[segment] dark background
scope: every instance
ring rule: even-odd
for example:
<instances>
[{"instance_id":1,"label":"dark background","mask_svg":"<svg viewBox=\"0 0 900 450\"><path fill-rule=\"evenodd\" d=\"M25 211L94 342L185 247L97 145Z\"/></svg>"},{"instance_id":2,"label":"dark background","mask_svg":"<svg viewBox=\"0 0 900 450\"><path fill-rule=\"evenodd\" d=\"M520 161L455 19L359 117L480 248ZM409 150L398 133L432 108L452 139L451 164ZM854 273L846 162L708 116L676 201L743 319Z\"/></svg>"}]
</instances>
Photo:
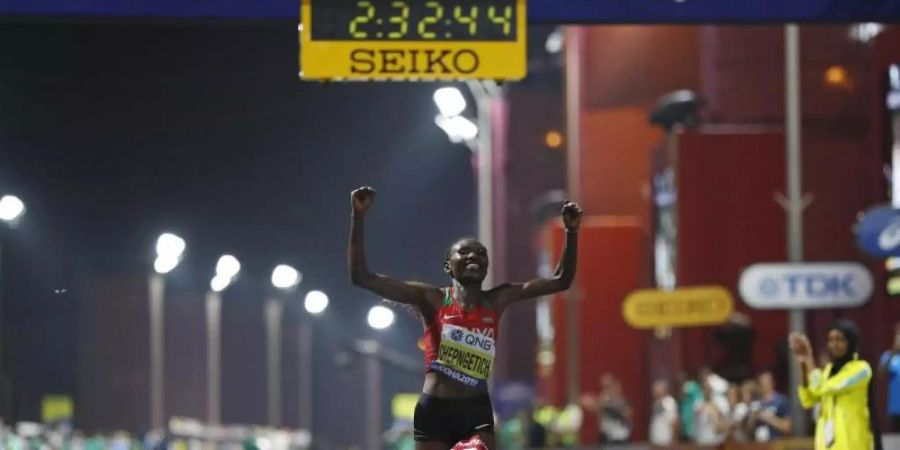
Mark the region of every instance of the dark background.
<instances>
[{"instance_id":1,"label":"dark background","mask_svg":"<svg viewBox=\"0 0 900 450\"><path fill-rule=\"evenodd\" d=\"M186 260L167 277L166 344L166 413L205 418L205 324L202 301L219 255L232 252L244 265L238 281L223 296L223 422L265 423L265 378L262 300L270 293L269 276L274 265L287 262L301 270L305 278L286 309L284 353L284 420L289 427L297 421L296 322L305 316L300 305L307 290L322 289L331 296L331 307L316 328L316 423L320 433L338 443L360 442L363 375L358 362L338 371L333 359L353 338L371 335L364 316L377 297L349 285L345 266L350 190L365 183L377 187L378 199L367 224L370 267L403 278L442 282L441 261L446 248L456 237L474 234L474 186L469 149L451 144L434 124L433 83L324 84L306 83L298 80L296 21L246 24L107 24L0 22L0 192L18 194L29 208L21 225L3 234L2 364L6 375L4 408L13 420L38 420L41 396L53 393L75 395L77 425L88 430L110 427L137 430L147 419L148 366L146 277L152 270L155 238L164 230L180 234L187 242ZM422 328L411 315L398 314L399 325L377 335L414 359L422 357L415 344ZM421 375L385 368L385 409L393 392L420 390Z\"/></svg>"}]
</instances>

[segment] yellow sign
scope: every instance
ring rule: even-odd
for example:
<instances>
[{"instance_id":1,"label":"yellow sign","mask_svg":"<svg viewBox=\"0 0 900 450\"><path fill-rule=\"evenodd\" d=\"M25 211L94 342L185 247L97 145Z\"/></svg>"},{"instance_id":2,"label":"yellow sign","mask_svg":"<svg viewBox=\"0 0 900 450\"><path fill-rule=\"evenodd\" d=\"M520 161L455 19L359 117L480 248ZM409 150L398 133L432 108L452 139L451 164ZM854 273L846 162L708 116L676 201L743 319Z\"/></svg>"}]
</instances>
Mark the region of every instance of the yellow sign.
<instances>
[{"instance_id":1,"label":"yellow sign","mask_svg":"<svg viewBox=\"0 0 900 450\"><path fill-rule=\"evenodd\" d=\"M74 409L72 398L68 396L59 396L49 395L42 398L42 421L45 423L51 423L56 421L69 419L73 417Z\"/></svg>"},{"instance_id":2,"label":"yellow sign","mask_svg":"<svg viewBox=\"0 0 900 450\"><path fill-rule=\"evenodd\" d=\"M682 327L719 324L725 322L730 316L733 310L733 299L731 294L726 288L715 286L705 286L677 289L673 291L651 290L639 290L632 293L626 298L623 304L623 316L628 324L636 328Z\"/></svg>"},{"instance_id":3,"label":"yellow sign","mask_svg":"<svg viewBox=\"0 0 900 450\"><path fill-rule=\"evenodd\" d=\"M526 0L301 0L300 56L301 76L305 79L332 80L378 80L481 79L512 80L524 78L527 70L526 47L527 26L526 19Z\"/></svg>"}]
</instances>

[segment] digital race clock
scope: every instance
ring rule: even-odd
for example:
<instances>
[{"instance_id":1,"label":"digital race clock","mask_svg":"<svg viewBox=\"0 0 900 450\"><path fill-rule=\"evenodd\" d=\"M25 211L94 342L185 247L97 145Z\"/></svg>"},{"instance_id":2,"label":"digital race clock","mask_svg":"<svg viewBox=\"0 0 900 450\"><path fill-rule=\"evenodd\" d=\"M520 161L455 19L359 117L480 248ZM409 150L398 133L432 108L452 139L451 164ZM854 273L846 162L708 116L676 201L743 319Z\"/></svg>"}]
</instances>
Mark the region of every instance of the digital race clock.
<instances>
[{"instance_id":1,"label":"digital race clock","mask_svg":"<svg viewBox=\"0 0 900 450\"><path fill-rule=\"evenodd\" d=\"M485 78L502 80L523 78L526 71L526 11L525 0L303 0L301 7L302 24L301 41L301 73L305 79L460 79Z\"/></svg>"}]
</instances>

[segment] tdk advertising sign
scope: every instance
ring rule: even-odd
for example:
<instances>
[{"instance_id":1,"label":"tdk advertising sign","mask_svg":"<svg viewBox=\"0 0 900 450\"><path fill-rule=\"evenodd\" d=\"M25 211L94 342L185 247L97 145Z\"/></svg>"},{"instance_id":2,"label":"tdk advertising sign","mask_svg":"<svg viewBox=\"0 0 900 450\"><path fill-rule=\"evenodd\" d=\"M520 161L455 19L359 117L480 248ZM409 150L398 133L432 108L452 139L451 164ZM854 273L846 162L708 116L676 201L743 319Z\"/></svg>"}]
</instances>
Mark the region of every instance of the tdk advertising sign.
<instances>
[{"instance_id":1,"label":"tdk advertising sign","mask_svg":"<svg viewBox=\"0 0 900 450\"><path fill-rule=\"evenodd\" d=\"M861 249L869 255L878 258L885 258L895 256L900 256L900 210L895 209L888 205L882 205L867 210L855 229L858 243Z\"/></svg>"},{"instance_id":2,"label":"tdk advertising sign","mask_svg":"<svg viewBox=\"0 0 900 450\"><path fill-rule=\"evenodd\" d=\"M857 307L865 303L870 297L873 291L873 278L867 268L861 264L852 262L829 262L827 263L779 263L751 265L742 272L739 283L739 294L748 305L756 309L820 309Z\"/></svg>"}]
</instances>

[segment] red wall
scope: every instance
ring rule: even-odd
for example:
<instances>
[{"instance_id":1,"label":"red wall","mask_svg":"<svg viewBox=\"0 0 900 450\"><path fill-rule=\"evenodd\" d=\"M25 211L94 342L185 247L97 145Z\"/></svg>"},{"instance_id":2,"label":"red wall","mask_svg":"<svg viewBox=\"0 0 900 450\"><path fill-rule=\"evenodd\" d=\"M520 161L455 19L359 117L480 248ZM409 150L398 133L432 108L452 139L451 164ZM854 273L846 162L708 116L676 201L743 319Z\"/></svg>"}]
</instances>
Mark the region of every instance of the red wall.
<instances>
[{"instance_id":1,"label":"red wall","mask_svg":"<svg viewBox=\"0 0 900 450\"><path fill-rule=\"evenodd\" d=\"M607 371L622 380L625 394L635 407L636 417L647 417L650 400L647 395L646 356L641 350L646 336L624 323L620 304L627 294L641 286L642 261L641 256L644 231L635 217L590 216L585 218L579 240L579 267L574 286L578 307L578 323L580 340L579 381L582 393L597 393L599 375ZM567 334L566 295L562 294L554 298L552 307L555 361L552 372L539 380L539 389L545 399L560 406L565 404L567 372L566 368ZM553 261L558 258L565 235L559 223L547 226L544 232L545 241ZM596 415L586 414L582 434L582 443L595 443L598 439ZM635 424L634 437L646 439L646 422L639 419Z\"/></svg>"},{"instance_id":2,"label":"red wall","mask_svg":"<svg viewBox=\"0 0 900 450\"><path fill-rule=\"evenodd\" d=\"M753 263L769 261L784 261L786 252L784 210L774 201L774 193L784 190L784 136L780 133L709 134L699 132L683 134L679 140L677 269L679 286L718 284L730 288L736 300L736 309L749 315L756 335L752 358L753 366L760 367L774 363L774 347L787 333L786 313L757 311L747 308L737 295L737 284L741 269ZM704 364L714 363L715 357L711 336L712 327L681 330L681 351L685 368L695 369Z\"/></svg>"},{"instance_id":3,"label":"red wall","mask_svg":"<svg viewBox=\"0 0 900 450\"><path fill-rule=\"evenodd\" d=\"M644 106L653 105L661 94L677 89L699 89L699 64L698 26L637 26L619 25L621 26L588 27L585 45L589 60L585 67L584 103L589 108L614 108L640 105Z\"/></svg>"},{"instance_id":4,"label":"red wall","mask_svg":"<svg viewBox=\"0 0 900 450\"><path fill-rule=\"evenodd\" d=\"M702 80L701 93L708 103L704 111L707 122L735 124L770 124L784 126L784 28L780 26L703 26L700 33ZM849 39L849 26L843 25L801 27L801 98L805 129L827 134L852 133L860 135L868 124L867 105L873 91L869 78L872 67L872 46ZM852 83L845 87L835 87L825 83L825 71L832 66L841 66L846 69Z\"/></svg>"},{"instance_id":5,"label":"red wall","mask_svg":"<svg viewBox=\"0 0 900 450\"><path fill-rule=\"evenodd\" d=\"M580 200L583 208L590 214L605 215L633 215L639 217L644 224L649 224L650 206L650 150L662 137L661 131L648 123L646 112L637 107L584 111L581 116L580 192Z\"/></svg>"}]
</instances>

